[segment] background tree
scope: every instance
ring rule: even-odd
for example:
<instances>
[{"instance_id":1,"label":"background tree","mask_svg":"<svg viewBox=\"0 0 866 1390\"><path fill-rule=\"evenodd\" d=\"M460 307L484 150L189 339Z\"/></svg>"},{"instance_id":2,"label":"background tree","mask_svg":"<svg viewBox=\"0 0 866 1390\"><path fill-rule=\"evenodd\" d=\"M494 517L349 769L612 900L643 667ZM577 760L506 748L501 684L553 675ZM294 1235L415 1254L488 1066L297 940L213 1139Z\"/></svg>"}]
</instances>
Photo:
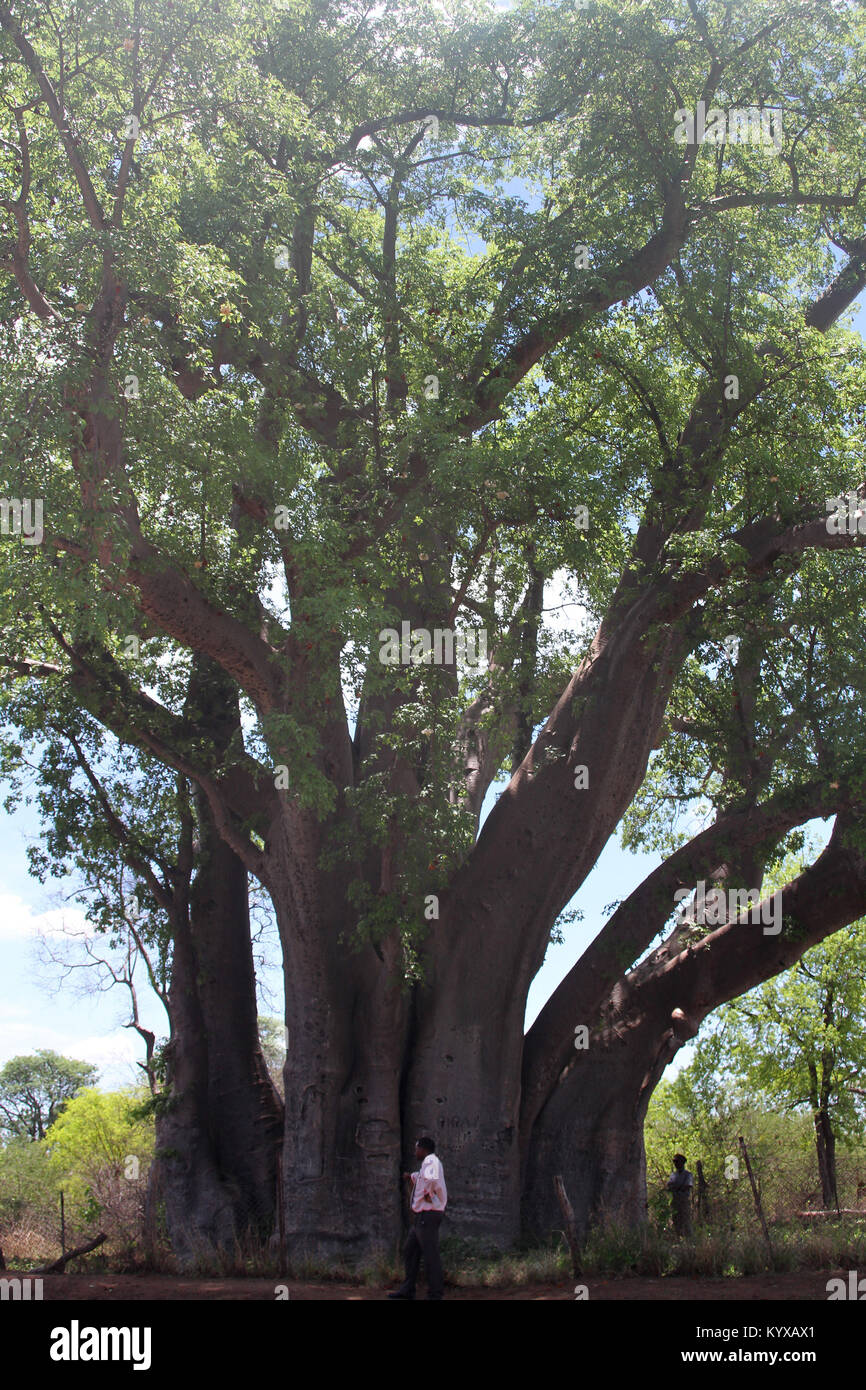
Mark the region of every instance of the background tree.
<instances>
[{"instance_id":1,"label":"background tree","mask_svg":"<svg viewBox=\"0 0 866 1390\"><path fill-rule=\"evenodd\" d=\"M70 1220L80 1229L99 1221L111 1239L131 1251L140 1239L148 1173L154 1152L154 1128L152 1119L142 1114L142 1103L149 1093L144 1088L130 1088L112 1093L88 1087L69 1103L45 1136L50 1169L57 1185L62 1186L69 1205Z\"/></svg>"},{"instance_id":2,"label":"background tree","mask_svg":"<svg viewBox=\"0 0 866 1390\"><path fill-rule=\"evenodd\" d=\"M98 1068L88 1063L62 1056L49 1049L40 1049L34 1055L15 1056L0 1069L0 1128L5 1136L25 1137L31 1141L44 1140L47 1130L59 1117L64 1106L84 1088L92 1086L98 1077Z\"/></svg>"},{"instance_id":3,"label":"background tree","mask_svg":"<svg viewBox=\"0 0 866 1390\"><path fill-rule=\"evenodd\" d=\"M863 1131L863 1093L858 1084L866 1065L866 940L861 922L844 929L808 953L795 966L719 1012L719 1038L713 1040L713 1065L717 1078L727 1074L736 1077L752 1096L791 1110L807 1107L813 1129L823 1207L837 1207L836 1142L838 1133L853 1139Z\"/></svg>"},{"instance_id":4,"label":"background tree","mask_svg":"<svg viewBox=\"0 0 866 1390\"><path fill-rule=\"evenodd\" d=\"M862 486L863 349L839 321L866 283L861 122L863 17L853 9L759 0L743 5L482 6L316 0L308 9L225 2L189 17L168 1L108 4L94 17L37 3L26 12L0 2L4 106L0 167L15 193L3 203L1 443L18 496L45 500L44 544L1 547L7 689L39 686L48 705L72 698L118 739L186 779L210 863L229 852L238 914L252 874L271 895L282 941L287 1031L282 1178L291 1247L342 1256L394 1245L404 1144L427 1129L459 1158L449 1190L460 1227L504 1241L555 1223L551 1175L563 1173L582 1226L602 1210L639 1220L645 1204L642 1117L663 1067L711 1010L797 961L806 949L866 912L863 772L854 754L864 673L860 647L835 635L862 612L861 532L827 528L826 498ZM557 919L632 806L628 836L661 836L667 858L617 909L523 1038L525 1000ZM792 835L813 816L836 817L828 848L782 891L782 929L769 937L734 915L714 926L671 918L675 893L700 878L756 890ZM773 102L783 110L783 149L677 142L675 112L700 100L723 108ZM484 631L487 663L429 662L383 662L383 632ZM586 620L554 642L542 614L553 576L579 600ZM177 1097L196 1094L195 991ZM218 1184L197 1204L195 1222L226 1229ZM247 970L232 992L246 1026L255 1021L254 985ZM213 877L199 899L202 944L221 901ZM200 1122L180 1135L193 1193ZM482 824L483 802L500 774L510 779ZM705 824L691 818L696 789L709 802ZM159 664L179 681L149 686Z\"/></svg>"},{"instance_id":5,"label":"background tree","mask_svg":"<svg viewBox=\"0 0 866 1390\"><path fill-rule=\"evenodd\" d=\"M260 1016L258 1022L262 1050L269 1073L276 1088L282 1092L282 1070L286 1055L284 1026L279 1019L271 1016Z\"/></svg>"},{"instance_id":6,"label":"background tree","mask_svg":"<svg viewBox=\"0 0 866 1390\"><path fill-rule=\"evenodd\" d=\"M43 1212L50 1208L50 1218L55 1216L53 1175L50 1169L44 1145L21 1137L6 1139L0 1148L0 1225L5 1233L29 1212L38 1209Z\"/></svg>"}]
</instances>

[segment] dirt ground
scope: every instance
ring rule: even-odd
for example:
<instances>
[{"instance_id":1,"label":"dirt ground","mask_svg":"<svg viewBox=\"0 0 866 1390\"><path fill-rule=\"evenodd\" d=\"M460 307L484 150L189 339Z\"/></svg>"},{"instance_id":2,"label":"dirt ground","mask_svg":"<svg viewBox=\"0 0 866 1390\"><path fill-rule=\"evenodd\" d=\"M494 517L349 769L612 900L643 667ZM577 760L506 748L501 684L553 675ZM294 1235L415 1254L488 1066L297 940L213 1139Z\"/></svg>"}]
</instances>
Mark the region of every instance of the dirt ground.
<instances>
[{"instance_id":1,"label":"dirt ground","mask_svg":"<svg viewBox=\"0 0 866 1390\"><path fill-rule=\"evenodd\" d=\"M590 1301L753 1301L758 1300L827 1301L826 1281L835 1274L845 1276L842 1270L715 1279L655 1278L585 1279ZM240 1279L186 1278L169 1275L66 1275L44 1276L44 1301L272 1301L275 1296L275 1281L261 1278ZM503 1288L463 1288L446 1286L446 1301L570 1301L574 1299L574 1280L567 1284L540 1284ZM317 1283L286 1281L291 1300L339 1301L382 1301L387 1289L362 1287L344 1283Z\"/></svg>"}]
</instances>

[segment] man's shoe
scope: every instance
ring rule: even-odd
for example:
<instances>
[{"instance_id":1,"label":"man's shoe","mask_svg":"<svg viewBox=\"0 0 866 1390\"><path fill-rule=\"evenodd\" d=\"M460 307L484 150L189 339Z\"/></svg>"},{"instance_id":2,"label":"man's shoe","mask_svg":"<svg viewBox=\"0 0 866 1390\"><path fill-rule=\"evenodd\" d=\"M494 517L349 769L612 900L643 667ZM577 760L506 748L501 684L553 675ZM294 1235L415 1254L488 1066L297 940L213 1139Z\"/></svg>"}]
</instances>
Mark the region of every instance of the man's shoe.
<instances>
[{"instance_id":1,"label":"man's shoe","mask_svg":"<svg viewBox=\"0 0 866 1390\"><path fill-rule=\"evenodd\" d=\"M387 1293L387 1298L390 1300L414 1301L414 1294L408 1294L398 1290Z\"/></svg>"}]
</instances>

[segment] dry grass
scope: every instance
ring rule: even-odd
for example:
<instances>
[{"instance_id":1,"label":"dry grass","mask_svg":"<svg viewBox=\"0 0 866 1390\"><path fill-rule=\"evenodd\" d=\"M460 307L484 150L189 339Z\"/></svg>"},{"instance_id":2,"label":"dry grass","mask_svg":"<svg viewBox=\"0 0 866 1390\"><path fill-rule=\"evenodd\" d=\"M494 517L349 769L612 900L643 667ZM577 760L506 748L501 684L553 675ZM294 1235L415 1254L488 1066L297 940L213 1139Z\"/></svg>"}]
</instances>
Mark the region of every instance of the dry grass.
<instances>
[{"instance_id":1,"label":"dry grass","mask_svg":"<svg viewBox=\"0 0 866 1390\"><path fill-rule=\"evenodd\" d=\"M15 1223L4 1227L1 1244L7 1265L11 1268L29 1268L45 1264L57 1258L61 1254L55 1232L35 1226L27 1217Z\"/></svg>"},{"instance_id":2,"label":"dry grass","mask_svg":"<svg viewBox=\"0 0 866 1390\"><path fill-rule=\"evenodd\" d=\"M610 1224L591 1233L582 1252L582 1274L591 1277L630 1276L711 1278L866 1267L866 1214L862 1217L843 1217L819 1226L790 1221L771 1225L772 1256L757 1226L746 1222L725 1227L697 1228L691 1240L677 1240L670 1231L651 1223L637 1231ZM264 1241L248 1233L225 1252L200 1242L194 1258L182 1268L164 1246L149 1268L159 1272L221 1278L285 1277L302 1281L330 1281L380 1287L402 1277L402 1262L396 1254L356 1265L346 1260L325 1261L296 1255L284 1270L275 1241ZM480 1242L445 1236L442 1241L443 1264L450 1284L466 1288L512 1288L560 1281L571 1274L570 1258L563 1238L549 1245L502 1253ZM57 1259L60 1249L56 1223L31 1212L3 1228L0 1238L8 1268L25 1271ZM138 1250L132 1253L119 1241L111 1241L96 1255L87 1257L80 1267L90 1270L110 1268L115 1272L146 1268ZM94 1234L69 1230L66 1248Z\"/></svg>"},{"instance_id":3,"label":"dry grass","mask_svg":"<svg viewBox=\"0 0 866 1390\"><path fill-rule=\"evenodd\" d=\"M583 1253L583 1273L594 1275L634 1274L644 1276L736 1277L767 1272L817 1271L840 1267L858 1267L866 1263L866 1218L844 1218L819 1229L805 1227L798 1222L777 1222L770 1227L771 1251L753 1222L722 1228L697 1228L691 1240L677 1240L671 1233L650 1225L639 1231L623 1229L614 1225L592 1231Z\"/></svg>"}]
</instances>

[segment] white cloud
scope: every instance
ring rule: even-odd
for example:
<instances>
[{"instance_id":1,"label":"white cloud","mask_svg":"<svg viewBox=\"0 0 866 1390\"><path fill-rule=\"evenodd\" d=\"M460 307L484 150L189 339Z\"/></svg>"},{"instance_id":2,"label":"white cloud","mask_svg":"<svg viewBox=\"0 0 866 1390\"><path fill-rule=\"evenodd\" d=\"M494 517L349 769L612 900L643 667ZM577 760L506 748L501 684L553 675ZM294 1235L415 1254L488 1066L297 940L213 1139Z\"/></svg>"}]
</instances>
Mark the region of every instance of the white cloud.
<instances>
[{"instance_id":1,"label":"white cloud","mask_svg":"<svg viewBox=\"0 0 866 1390\"><path fill-rule=\"evenodd\" d=\"M41 1049L50 1049L64 1056L91 1063L100 1068L100 1084L104 1089L128 1085L140 1079L141 1074L135 1063L144 1060L144 1050L140 1040L131 1030L117 1029L110 1033L76 1037L72 1031L63 1031L34 1017L33 1011L26 1011L29 1015L26 1020L6 1020L0 1017L0 1066L16 1055L30 1055Z\"/></svg>"},{"instance_id":2,"label":"white cloud","mask_svg":"<svg viewBox=\"0 0 866 1390\"><path fill-rule=\"evenodd\" d=\"M104 1076L111 1074L112 1081L122 1073L125 1079L117 1084L127 1084L137 1070L135 1063L144 1060L144 1048L140 1038L131 1030L119 1029L109 1034L91 1036L76 1040L70 1046L74 1047L76 1057L99 1066Z\"/></svg>"},{"instance_id":3,"label":"white cloud","mask_svg":"<svg viewBox=\"0 0 866 1390\"><path fill-rule=\"evenodd\" d=\"M585 631L588 619L588 612L585 606L576 596L576 583L566 570L560 569L554 573L545 586L544 603L544 625L549 631L557 636Z\"/></svg>"},{"instance_id":4,"label":"white cloud","mask_svg":"<svg viewBox=\"0 0 866 1390\"><path fill-rule=\"evenodd\" d=\"M93 929L81 908L75 906L51 909L38 913L17 894L0 893L0 941L36 939L42 934L58 936L70 931L82 934L93 935Z\"/></svg>"}]
</instances>

